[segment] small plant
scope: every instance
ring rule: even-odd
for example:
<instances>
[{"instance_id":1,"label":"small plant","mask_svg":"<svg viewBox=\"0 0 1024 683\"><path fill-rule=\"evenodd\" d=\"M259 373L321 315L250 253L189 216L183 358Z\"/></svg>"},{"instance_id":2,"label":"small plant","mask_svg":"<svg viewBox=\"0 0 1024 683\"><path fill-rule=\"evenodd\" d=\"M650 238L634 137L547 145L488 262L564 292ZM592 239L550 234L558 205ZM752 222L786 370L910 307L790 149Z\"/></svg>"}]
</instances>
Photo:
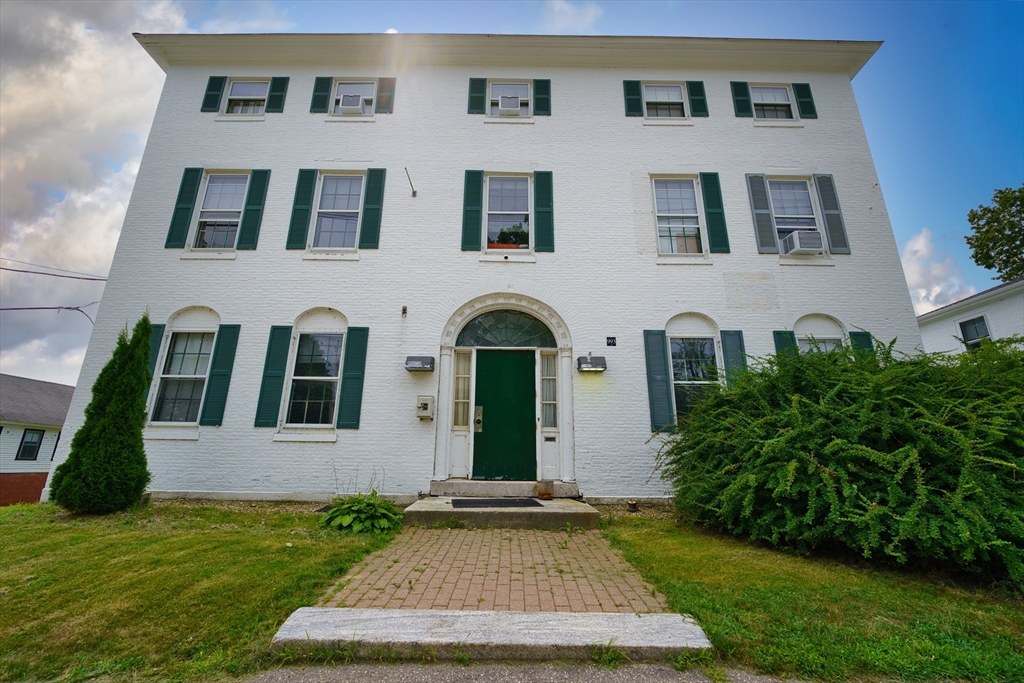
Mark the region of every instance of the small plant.
<instances>
[{"instance_id":1,"label":"small plant","mask_svg":"<svg viewBox=\"0 0 1024 683\"><path fill-rule=\"evenodd\" d=\"M402 523L402 513L394 503L381 498L375 489L368 494L359 493L353 496L335 498L322 523L324 527L359 533L390 533L398 530Z\"/></svg>"},{"instance_id":2,"label":"small plant","mask_svg":"<svg viewBox=\"0 0 1024 683\"><path fill-rule=\"evenodd\" d=\"M453 656L453 660L458 663L464 666L469 666L471 662L469 655L459 646L457 645L454 652Z\"/></svg>"},{"instance_id":3,"label":"small plant","mask_svg":"<svg viewBox=\"0 0 1024 683\"><path fill-rule=\"evenodd\" d=\"M614 646L614 638L606 644L593 644L591 651L591 660L598 666L613 670L624 663L633 661L626 654Z\"/></svg>"}]
</instances>

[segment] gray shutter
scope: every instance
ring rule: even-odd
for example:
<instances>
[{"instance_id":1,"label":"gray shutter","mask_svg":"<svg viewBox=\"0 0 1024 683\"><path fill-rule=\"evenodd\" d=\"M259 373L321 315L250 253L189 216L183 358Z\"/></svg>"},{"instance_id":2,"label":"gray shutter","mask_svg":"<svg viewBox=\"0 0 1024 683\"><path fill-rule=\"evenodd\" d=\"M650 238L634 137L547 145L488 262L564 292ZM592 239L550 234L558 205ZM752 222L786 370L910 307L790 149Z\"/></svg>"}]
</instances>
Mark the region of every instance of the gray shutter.
<instances>
[{"instance_id":1,"label":"gray shutter","mask_svg":"<svg viewBox=\"0 0 1024 683\"><path fill-rule=\"evenodd\" d=\"M394 97L396 86L396 78L379 78L378 81L376 102L375 105L375 113L384 113L389 114L393 113Z\"/></svg>"},{"instance_id":2,"label":"gray shutter","mask_svg":"<svg viewBox=\"0 0 1024 683\"><path fill-rule=\"evenodd\" d=\"M266 194L270 174L270 170L253 170L250 177L249 186L238 234L236 249L241 250L255 250L257 246L259 233L264 209Z\"/></svg>"},{"instance_id":3,"label":"gray shutter","mask_svg":"<svg viewBox=\"0 0 1024 683\"><path fill-rule=\"evenodd\" d=\"M746 355L742 331L729 331L723 330L721 333L721 338L726 376L727 382L731 384L746 368Z\"/></svg>"},{"instance_id":4,"label":"gray shutter","mask_svg":"<svg viewBox=\"0 0 1024 683\"><path fill-rule=\"evenodd\" d=\"M835 254L850 254L851 251L832 175L813 175L814 180L823 214L823 220L830 253Z\"/></svg>"},{"instance_id":5,"label":"gray shutter","mask_svg":"<svg viewBox=\"0 0 1024 683\"><path fill-rule=\"evenodd\" d=\"M365 365L367 352L368 328L364 327L348 327L345 345L338 412L336 426L340 429L359 429L361 403L364 383Z\"/></svg>"},{"instance_id":6,"label":"gray shutter","mask_svg":"<svg viewBox=\"0 0 1024 683\"><path fill-rule=\"evenodd\" d=\"M292 330L291 326L271 326L263 374L254 424L255 427L277 427L278 420Z\"/></svg>"},{"instance_id":7,"label":"gray shutter","mask_svg":"<svg viewBox=\"0 0 1024 683\"><path fill-rule=\"evenodd\" d=\"M147 386L146 395L148 399L148 393L152 384L152 380L155 374L155 370L165 328L164 324L152 324L151 330L149 369L150 382Z\"/></svg>"},{"instance_id":8,"label":"gray shutter","mask_svg":"<svg viewBox=\"0 0 1024 683\"><path fill-rule=\"evenodd\" d=\"M482 247L482 215L484 175L483 171L466 170L465 175L462 238L462 251L480 251Z\"/></svg>"},{"instance_id":9,"label":"gray shutter","mask_svg":"<svg viewBox=\"0 0 1024 683\"><path fill-rule=\"evenodd\" d=\"M308 231L313 209L312 205L315 192L318 171L314 169L301 169L298 173L297 181L287 239L286 248L290 250L305 249L307 245Z\"/></svg>"},{"instance_id":10,"label":"gray shutter","mask_svg":"<svg viewBox=\"0 0 1024 683\"><path fill-rule=\"evenodd\" d=\"M799 116L803 119L817 119L816 109L809 84L803 83L793 83L793 88L798 107Z\"/></svg>"},{"instance_id":11,"label":"gray shutter","mask_svg":"<svg viewBox=\"0 0 1024 683\"><path fill-rule=\"evenodd\" d=\"M854 349L866 351L873 351L874 347L872 337L870 333L863 331L851 331L849 334L850 342Z\"/></svg>"},{"instance_id":12,"label":"gray shutter","mask_svg":"<svg viewBox=\"0 0 1024 683\"><path fill-rule=\"evenodd\" d=\"M686 86L690 108L690 113L692 117L708 117L709 113L704 85L702 81L687 81Z\"/></svg>"},{"instance_id":13,"label":"gray shutter","mask_svg":"<svg viewBox=\"0 0 1024 683\"><path fill-rule=\"evenodd\" d=\"M358 247L362 249L377 249L379 245L379 240L385 182L386 169L367 169L366 192L363 204L363 212L360 229Z\"/></svg>"},{"instance_id":14,"label":"gray shutter","mask_svg":"<svg viewBox=\"0 0 1024 683\"><path fill-rule=\"evenodd\" d=\"M276 77L271 79L265 109L265 113L282 113L286 97L289 81L289 77Z\"/></svg>"},{"instance_id":15,"label":"gray shutter","mask_svg":"<svg viewBox=\"0 0 1024 683\"><path fill-rule=\"evenodd\" d=\"M746 175L755 231L755 237L759 253L779 253L777 235L767 182L764 175L758 174L748 174Z\"/></svg>"},{"instance_id":16,"label":"gray shutter","mask_svg":"<svg viewBox=\"0 0 1024 683\"><path fill-rule=\"evenodd\" d=\"M219 112L222 95L226 82L226 77L222 77L210 76L207 87L201 106L201 112Z\"/></svg>"},{"instance_id":17,"label":"gray shutter","mask_svg":"<svg viewBox=\"0 0 1024 683\"><path fill-rule=\"evenodd\" d=\"M327 113L329 110L329 103L333 81L333 77L317 77L315 78L310 107L310 113Z\"/></svg>"},{"instance_id":18,"label":"gray shutter","mask_svg":"<svg viewBox=\"0 0 1024 683\"><path fill-rule=\"evenodd\" d=\"M700 177L709 245L709 252L714 253L729 253L730 250L723 202L718 173L701 173Z\"/></svg>"},{"instance_id":19,"label":"gray shutter","mask_svg":"<svg viewBox=\"0 0 1024 683\"><path fill-rule=\"evenodd\" d=\"M240 328L240 325L220 325L216 337L216 341L210 363L210 371L207 379L202 411L199 421L199 425L211 425L218 426L222 424L223 418Z\"/></svg>"},{"instance_id":20,"label":"gray shutter","mask_svg":"<svg viewBox=\"0 0 1024 683\"><path fill-rule=\"evenodd\" d=\"M184 248L186 241L197 196L203 173L203 168L186 168L183 174L164 248Z\"/></svg>"},{"instance_id":21,"label":"gray shutter","mask_svg":"<svg viewBox=\"0 0 1024 683\"><path fill-rule=\"evenodd\" d=\"M795 354L799 351L794 331L774 331L773 335L777 355L785 353Z\"/></svg>"},{"instance_id":22,"label":"gray shutter","mask_svg":"<svg viewBox=\"0 0 1024 683\"><path fill-rule=\"evenodd\" d=\"M551 102L550 79L536 79L533 81L534 87L534 100L533 113L537 116L551 116Z\"/></svg>"},{"instance_id":23,"label":"gray shutter","mask_svg":"<svg viewBox=\"0 0 1024 683\"><path fill-rule=\"evenodd\" d=\"M672 396L673 388L667 341L664 330L644 330L645 353L652 432L657 432L674 423L675 419Z\"/></svg>"},{"instance_id":24,"label":"gray shutter","mask_svg":"<svg viewBox=\"0 0 1024 683\"><path fill-rule=\"evenodd\" d=\"M731 87L734 105L735 117L754 117L753 108L749 88L747 82L731 82Z\"/></svg>"},{"instance_id":25,"label":"gray shutter","mask_svg":"<svg viewBox=\"0 0 1024 683\"><path fill-rule=\"evenodd\" d=\"M469 78L468 114L486 114L487 108L487 80L484 78Z\"/></svg>"},{"instance_id":26,"label":"gray shutter","mask_svg":"<svg viewBox=\"0 0 1024 683\"><path fill-rule=\"evenodd\" d=\"M623 80L623 85L625 105L625 115L628 117L643 117L643 103L641 81L627 81Z\"/></svg>"},{"instance_id":27,"label":"gray shutter","mask_svg":"<svg viewBox=\"0 0 1024 683\"><path fill-rule=\"evenodd\" d=\"M535 207L534 252L554 252L553 222L553 194L552 173L548 171L536 171L534 175L534 199Z\"/></svg>"}]
</instances>

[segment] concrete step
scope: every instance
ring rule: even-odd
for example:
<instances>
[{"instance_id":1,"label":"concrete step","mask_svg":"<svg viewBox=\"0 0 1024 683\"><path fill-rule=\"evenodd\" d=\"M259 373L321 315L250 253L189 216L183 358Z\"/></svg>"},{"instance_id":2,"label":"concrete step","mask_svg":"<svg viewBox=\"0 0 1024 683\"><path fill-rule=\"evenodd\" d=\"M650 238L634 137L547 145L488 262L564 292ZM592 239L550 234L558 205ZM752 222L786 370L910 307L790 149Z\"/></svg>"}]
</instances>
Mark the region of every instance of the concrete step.
<instances>
[{"instance_id":1,"label":"concrete step","mask_svg":"<svg viewBox=\"0 0 1024 683\"><path fill-rule=\"evenodd\" d=\"M464 479L432 480L430 486L430 496L469 497L534 497L538 495L537 481L512 481L476 480ZM565 482L558 480L553 480L554 498L579 498L579 490L576 482Z\"/></svg>"},{"instance_id":2,"label":"concrete step","mask_svg":"<svg viewBox=\"0 0 1024 683\"><path fill-rule=\"evenodd\" d=\"M272 647L299 652L322 648L355 648L355 658L370 658L382 652L401 658L421 658L428 653L441 662L466 655L473 661L500 660L590 660L595 647L613 647L634 661L665 661L687 650L710 649L711 645L700 626L690 618L675 614L635 614L522 612L322 608L300 608L289 617L273 638Z\"/></svg>"},{"instance_id":3,"label":"concrete step","mask_svg":"<svg viewBox=\"0 0 1024 683\"><path fill-rule=\"evenodd\" d=\"M558 499L547 501L537 501L541 504L536 507L455 508L452 504L453 497L428 497L417 501L405 509L404 524L411 525L432 526L455 522L463 526L478 527L561 529L570 523L573 528L590 529L596 528L601 514L588 504L573 499Z\"/></svg>"}]
</instances>

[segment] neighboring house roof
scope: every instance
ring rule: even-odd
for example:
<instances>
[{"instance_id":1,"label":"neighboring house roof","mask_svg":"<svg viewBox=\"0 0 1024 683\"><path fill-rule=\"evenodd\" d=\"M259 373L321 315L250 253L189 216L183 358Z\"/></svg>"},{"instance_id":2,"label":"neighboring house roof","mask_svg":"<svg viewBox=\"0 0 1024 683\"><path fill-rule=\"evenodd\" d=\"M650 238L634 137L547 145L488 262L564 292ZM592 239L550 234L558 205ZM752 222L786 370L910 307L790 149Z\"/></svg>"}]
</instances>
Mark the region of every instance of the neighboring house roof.
<instances>
[{"instance_id":1,"label":"neighboring house roof","mask_svg":"<svg viewBox=\"0 0 1024 683\"><path fill-rule=\"evenodd\" d=\"M4 374L0 374L0 420L17 423L63 427L75 388L76 387Z\"/></svg>"},{"instance_id":2,"label":"neighboring house roof","mask_svg":"<svg viewBox=\"0 0 1024 683\"><path fill-rule=\"evenodd\" d=\"M935 318L939 318L976 305L996 296L1004 296L1019 288L1024 290L1024 278L1002 284L947 305L917 316L917 320L919 324Z\"/></svg>"}]
</instances>

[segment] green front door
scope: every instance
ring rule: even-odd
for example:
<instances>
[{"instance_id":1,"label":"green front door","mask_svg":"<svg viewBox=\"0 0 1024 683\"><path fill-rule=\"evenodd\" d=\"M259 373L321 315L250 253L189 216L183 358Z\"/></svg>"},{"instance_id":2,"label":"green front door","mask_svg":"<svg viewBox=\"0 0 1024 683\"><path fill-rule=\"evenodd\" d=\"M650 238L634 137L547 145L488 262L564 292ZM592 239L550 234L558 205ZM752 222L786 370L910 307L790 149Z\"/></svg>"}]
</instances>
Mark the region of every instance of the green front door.
<instances>
[{"instance_id":1,"label":"green front door","mask_svg":"<svg viewBox=\"0 0 1024 683\"><path fill-rule=\"evenodd\" d=\"M536 481L536 422L535 351L478 350L476 361L475 408L473 416L474 431L473 477L478 479Z\"/></svg>"}]
</instances>

